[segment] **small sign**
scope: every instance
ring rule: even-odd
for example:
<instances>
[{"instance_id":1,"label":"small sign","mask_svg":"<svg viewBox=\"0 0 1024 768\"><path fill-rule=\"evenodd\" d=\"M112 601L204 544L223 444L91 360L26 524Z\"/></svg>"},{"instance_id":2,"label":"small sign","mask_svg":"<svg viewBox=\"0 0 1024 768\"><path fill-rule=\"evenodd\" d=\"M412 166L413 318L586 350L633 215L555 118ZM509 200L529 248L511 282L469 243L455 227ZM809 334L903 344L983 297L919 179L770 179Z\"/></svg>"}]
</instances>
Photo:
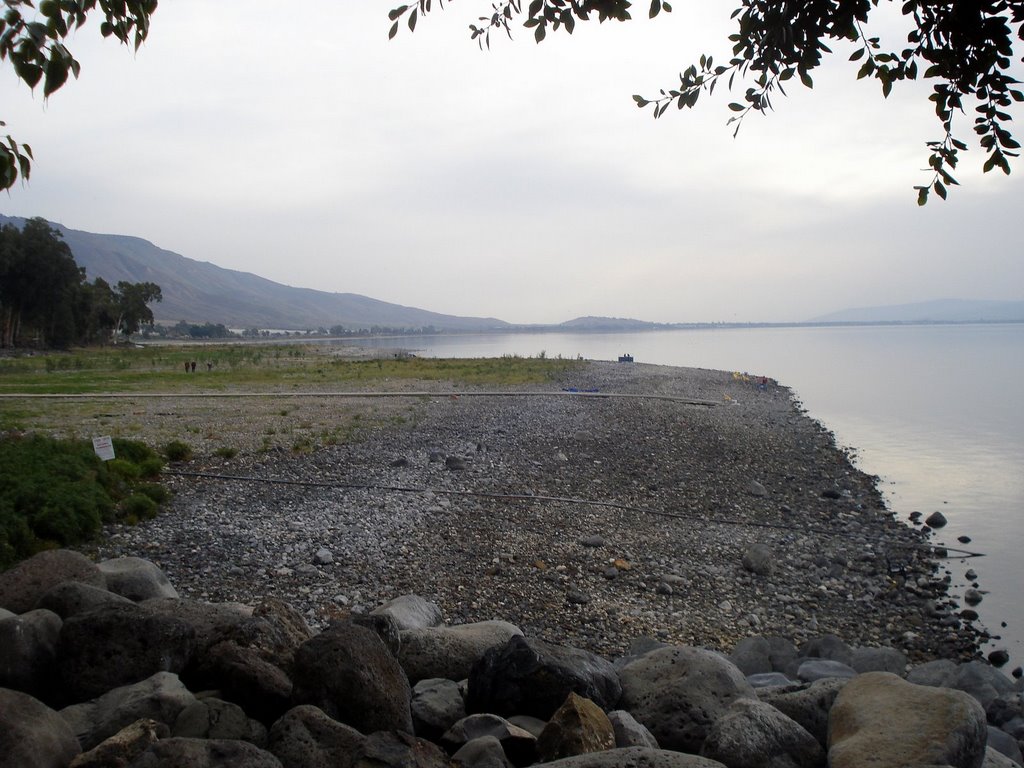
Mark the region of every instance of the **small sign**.
<instances>
[{"instance_id":1,"label":"small sign","mask_svg":"<svg viewBox=\"0 0 1024 768\"><path fill-rule=\"evenodd\" d=\"M102 437L97 437L92 440L95 454L104 461L114 460L115 454L111 436L104 436Z\"/></svg>"}]
</instances>

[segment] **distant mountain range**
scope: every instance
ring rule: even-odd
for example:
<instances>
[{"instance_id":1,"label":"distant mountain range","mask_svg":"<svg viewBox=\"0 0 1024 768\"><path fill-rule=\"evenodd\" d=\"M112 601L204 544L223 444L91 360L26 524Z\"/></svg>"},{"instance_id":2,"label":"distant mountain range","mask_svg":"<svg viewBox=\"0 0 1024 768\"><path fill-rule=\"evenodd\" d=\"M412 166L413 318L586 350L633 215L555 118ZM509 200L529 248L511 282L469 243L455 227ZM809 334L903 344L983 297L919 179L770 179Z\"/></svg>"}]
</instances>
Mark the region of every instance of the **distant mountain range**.
<instances>
[{"instance_id":1,"label":"distant mountain range","mask_svg":"<svg viewBox=\"0 0 1024 768\"><path fill-rule=\"evenodd\" d=\"M812 323L877 323L882 322L921 323L1024 322L1024 301L995 301L948 299L941 299L927 302L907 304L849 309L814 318Z\"/></svg>"},{"instance_id":2,"label":"distant mountain range","mask_svg":"<svg viewBox=\"0 0 1024 768\"><path fill-rule=\"evenodd\" d=\"M161 287L162 301L151 306L156 321L171 324L178 322L222 324L230 328L264 328L298 330L340 325L348 329L380 327L415 329L432 327L440 331L488 331L508 329L511 325L499 319L452 316L386 302L351 293L334 293L287 286L244 272L226 269L162 249L143 239L129 236L96 234L72 229L51 222L51 226L60 231L71 249L77 263L85 268L89 280L100 277L112 284L122 281L155 283ZM23 225L24 219L0 215L0 224Z\"/></svg>"},{"instance_id":3,"label":"distant mountain range","mask_svg":"<svg viewBox=\"0 0 1024 768\"><path fill-rule=\"evenodd\" d=\"M724 324L720 323L655 323L633 319L587 316L552 325L514 325L500 319L453 316L387 302L352 293L334 293L286 286L249 273L222 268L168 251L138 237L97 234L75 230L50 222L63 235L79 265L84 267L90 280L101 277L113 285L119 281L154 282L161 287L163 301L152 306L156 321L172 325L180 321L199 324L212 323L234 328L301 330L342 326L349 330L380 328L469 332L529 330L536 331L614 332L755 325L793 325L789 323ZM947 299L923 303L850 309L814 318L802 324L961 322L1024 322L1024 301L973 301ZM23 225L25 219L0 215L0 224Z\"/></svg>"}]
</instances>

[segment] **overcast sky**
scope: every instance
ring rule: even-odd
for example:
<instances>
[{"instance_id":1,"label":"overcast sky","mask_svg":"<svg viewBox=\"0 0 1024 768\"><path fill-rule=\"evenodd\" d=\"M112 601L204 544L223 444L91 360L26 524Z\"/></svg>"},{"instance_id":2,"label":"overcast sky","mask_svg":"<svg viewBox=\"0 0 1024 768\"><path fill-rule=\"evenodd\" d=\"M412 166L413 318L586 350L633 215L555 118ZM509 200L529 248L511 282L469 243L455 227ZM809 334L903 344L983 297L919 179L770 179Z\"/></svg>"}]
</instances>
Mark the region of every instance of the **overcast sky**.
<instances>
[{"instance_id":1,"label":"overcast sky","mask_svg":"<svg viewBox=\"0 0 1024 768\"><path fill-rule=\"evenodd\" d=\"M798 321L843 308L947 298L1024 300L1024 255L1017 230L1024 207L1024 162L1009 176L980 173L984 154L975 145L963 159L950 200L918 208L912 186L927 181L925 140L941 138L924 86L898 87L885 102L875 81L857 81L844 53L816 73L813 91L794 84L767 119L752 115L733 139L724 88L691 110L654 120L630 100L675 85L678 71L706 52L727 60L730 3L684 3L653 21L578 25L574 36L556 34L538 46L523 29L513 41L496 37L487 53L468 40L467 24L491 9L485 0L458 0L387 41L389 0L234 3L178 0L159 4L148 43L137 54L101 37L92 22L67 43L82 63L82 74L46 102L16 80L6 63L0 72L0 116L16 139L32 144L36 160L30 181L0 197L0 213L42 217L79 230L138 236L183 255L296 286L353 293L448 314L497 317L519 323L558 322L582 315L632 317L654 321ZM961 119L961 138L971 139L970 115ZM1024 112L1016 110L1017 132L1024 135Z\"/></svg>"}]
</instances>

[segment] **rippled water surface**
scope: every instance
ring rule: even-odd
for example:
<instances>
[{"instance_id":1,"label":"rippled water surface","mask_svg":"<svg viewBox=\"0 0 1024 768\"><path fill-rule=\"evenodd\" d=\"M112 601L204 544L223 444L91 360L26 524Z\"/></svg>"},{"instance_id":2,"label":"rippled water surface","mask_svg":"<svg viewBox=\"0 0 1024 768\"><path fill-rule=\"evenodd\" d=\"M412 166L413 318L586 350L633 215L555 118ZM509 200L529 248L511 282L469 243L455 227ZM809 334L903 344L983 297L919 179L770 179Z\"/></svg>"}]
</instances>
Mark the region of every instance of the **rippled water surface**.
<instances>
[{"instance_id":1,"label":"rippled water surface","mask_svg":"<svg viewBox=\"0 0 1024 768\"><path fill-rule=\"evenodd\" d=\"M941 511L951 521L935 540L985 553L985 557L948 563L955 585L966 586L963 574L969 567L978 571L981 588L990 591L978 609L988 630L1003 637L992 646L1008 648L1014 666L1024 661L1024 601L1019 599L1023 569L1019 565L1024 535L1024 324L990 325L715 329L613 334L512 334L430 337L414 340L371 340L376 347L415 347L420 355L439 357L479 357L512 354L614 359L627 352L639 362L731 370L767 375L792 388L811 414L834 432L839 444L854 449L861 469L880 476L891 507L902 520L912 511ZM961 534L973 539L968 545L956 543Z\"/></svg>"}]
</instances>

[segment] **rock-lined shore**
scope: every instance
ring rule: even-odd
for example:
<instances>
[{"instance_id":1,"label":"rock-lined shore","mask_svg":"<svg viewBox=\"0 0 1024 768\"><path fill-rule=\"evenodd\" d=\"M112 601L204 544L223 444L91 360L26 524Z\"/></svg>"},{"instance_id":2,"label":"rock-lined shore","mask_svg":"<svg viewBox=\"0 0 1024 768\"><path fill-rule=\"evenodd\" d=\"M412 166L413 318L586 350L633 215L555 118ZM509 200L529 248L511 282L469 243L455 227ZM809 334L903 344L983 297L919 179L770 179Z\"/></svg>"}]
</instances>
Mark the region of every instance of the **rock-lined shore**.
<instances>
[{"instance_id":1,"label":"rock-lined shore","mask_svg":"<svg viewBox=\"0 0 1024 768\"><path fill-rule=\"evenodd\" d=\"M110 531L91 555L102 558L139 554L158 563L186 597L249 602L257 595L288 599L316 627L335 617L366 611L400 593L415 592L435 601L453 624L497 618L512 620L532 635L605 653L621 653L637 635L726 649L748 634L775 634L797 641L829 632L857 644L885 644L906 650L915 659L973 657L979 632L946 597L944 575L928 555L927 537L893 518L876 488L876 480L855 469L824 428L801 413L788 389L719 371L592 362L555 385L531 389L555 394L567 389L679 398L489 397L458 396L318 403L318 407L378 409L381 417L368 438L307 453L247 451L232 460L198 459L177 469L247 478L242 480L172 476L176 497L156 521ZM249 401L232 428L240 445L258 444L262 409L288 407L301 420L302 407L293 400ZM580 501L530 501L530 495Z\"/></svg>"},{"instance_id":2,"label":"rock-lined shore","mask_svg":"<svg viewBox=\"0 0 1024 768\"><path fill-rule=\"evenodd\" d=\"M552 386L485 394L460 386L459 392L345 404L378 412L364 439L304 453L247 451L227 461L207 454L173 469L174 498L158 518L135 527L110 529L87 553L44 553L0 576L0 764L53 767L408 765L727 766L1006 765L996 750L1019 761L1024 725L1020 686L978 659L979 632L946 595L947 580L923 533L892 518L870 477L856 470L822 427L802 414L785 387L717 371L589 363ZM264 400L234 424L239 445L258 445Z\"/></svg>"},{"instance_id":3,"label":"rock-lined shore","mask_svg":"<svg viewBox=\"0 0 1024 768\"><path fill-rule=\"evenodd\" d=\"M782 768L869 768L929 765L969 768L1006 768L1022 764L1019 738L1024 735L1021 689L984 662L934 661L908 668L906 655L890 647L852 647L831 634L796 646L781 637L752 637L740 642L729 656L714 650L642 639L614 662L581 648L545 642L502 620L446 625L437 604L406 594L351 620L336 621L316 633L289 604L270 598L253 607L184 599L152 562L131 556L94 563L74 551L58 550L37 555L0 576L0 643L0 765L34 768L515 768L538 764L569 768Z\"/></svg>"}]
</instances>

